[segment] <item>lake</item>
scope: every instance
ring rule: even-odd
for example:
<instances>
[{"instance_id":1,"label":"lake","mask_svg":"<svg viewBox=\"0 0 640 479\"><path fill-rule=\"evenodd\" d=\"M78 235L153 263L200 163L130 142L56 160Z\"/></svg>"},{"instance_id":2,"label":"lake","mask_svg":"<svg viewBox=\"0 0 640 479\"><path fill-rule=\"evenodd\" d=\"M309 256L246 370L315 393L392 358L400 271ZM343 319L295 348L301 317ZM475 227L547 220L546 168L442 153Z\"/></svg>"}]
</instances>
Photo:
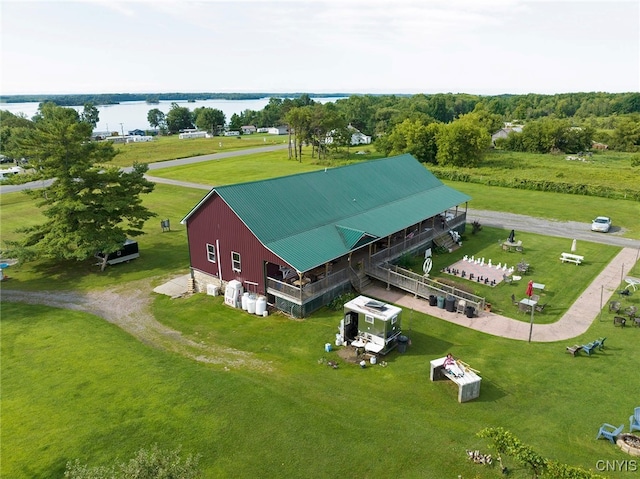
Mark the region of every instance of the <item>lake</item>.
<instances>
[{"instance_id":1,"label":"lake","mask_svg":"<svg viewBox=\"0 0 640 479\"><path fill-rule=\"evenodd\" d=\"M269 98L245 100L228 100L220 99L191 102L185 101L161 101L157 104L149 104L144 101L123 102L115 105L98 105L99 115L99 121L95 128L96 132L112 132L116 131L120 134L136 129L145 130L151 128L147 120L149 110L156 108L166 113L170 110L171 104L175 102L182 107L186 107L193 111L196 108L205 107L219 109L225 114L225 118L228 123L233 114L240 114L246 110L260 111L269 103ZM31 118L37 113L39 104L35 102L26 103L0 103L0 109L9 111L14 114L23 113L27 118ZM336 97L316 98L312 97L314 101L321 103L333 102L344 97ZM75 110L82 111L83 107L75 106Z\"/></svg>"}]
</instances>

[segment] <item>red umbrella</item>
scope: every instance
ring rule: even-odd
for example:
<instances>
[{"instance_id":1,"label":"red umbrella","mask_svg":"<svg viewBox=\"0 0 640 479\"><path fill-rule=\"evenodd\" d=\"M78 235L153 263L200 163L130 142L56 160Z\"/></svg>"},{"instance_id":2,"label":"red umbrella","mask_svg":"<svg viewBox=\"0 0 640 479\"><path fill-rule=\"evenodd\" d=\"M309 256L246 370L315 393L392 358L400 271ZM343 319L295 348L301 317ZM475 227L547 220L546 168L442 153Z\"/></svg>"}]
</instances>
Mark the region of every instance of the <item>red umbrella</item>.
<instances>
[{"instance_id":1,"label":"red umbrella","mask_svg":"<svg viewBox=\"0 0 640 479\"><path fill-rule=\"evenodd\" d=\"M533 282L531 279L528 283L526 291L526 295L530 298L533 294Z\"/></svg>"}]
</instances>

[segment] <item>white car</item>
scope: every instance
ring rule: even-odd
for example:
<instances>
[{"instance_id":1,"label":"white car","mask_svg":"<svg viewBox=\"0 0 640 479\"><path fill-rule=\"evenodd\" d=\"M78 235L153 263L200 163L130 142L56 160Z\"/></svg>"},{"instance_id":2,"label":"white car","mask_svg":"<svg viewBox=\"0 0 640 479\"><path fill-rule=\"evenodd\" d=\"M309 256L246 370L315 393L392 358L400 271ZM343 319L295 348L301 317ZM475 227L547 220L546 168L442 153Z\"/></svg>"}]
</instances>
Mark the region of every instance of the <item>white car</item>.
<instances>
[{"instance_id":1,"label":"white car","mask_svg":"<svg viewBox=\"0 0 640 479\"><path fill-rule=\"evenodd\" d=\"M611 225L611 218L603 216L597 216L592 222L591 230L594 231L607 233L610 229Z\"/></svg>"}]
</instances>

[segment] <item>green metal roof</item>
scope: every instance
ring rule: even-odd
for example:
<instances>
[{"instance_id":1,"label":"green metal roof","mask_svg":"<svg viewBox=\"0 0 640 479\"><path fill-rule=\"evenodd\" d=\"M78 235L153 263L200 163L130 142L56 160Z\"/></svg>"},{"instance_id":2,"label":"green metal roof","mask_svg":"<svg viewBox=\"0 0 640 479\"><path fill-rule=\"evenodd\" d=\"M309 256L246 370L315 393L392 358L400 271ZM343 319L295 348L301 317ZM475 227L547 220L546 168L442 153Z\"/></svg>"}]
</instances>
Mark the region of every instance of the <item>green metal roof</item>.
<instances>
[{"instance_id":1,"label":"green metal roof","mask_svg":"<svg viewBox=\"0 0 640 479\"><path fill-rule=\"evenodd\" d=\"M446 186L409 154L368 161L347 166L259 181L225 186L215 188L185 217L184 222L214 191L222 198L264 245L299 271L306 271L346 254L353 249L381 237L387 236L469 200L469 196Z\"/></svg>"}]
</instances>

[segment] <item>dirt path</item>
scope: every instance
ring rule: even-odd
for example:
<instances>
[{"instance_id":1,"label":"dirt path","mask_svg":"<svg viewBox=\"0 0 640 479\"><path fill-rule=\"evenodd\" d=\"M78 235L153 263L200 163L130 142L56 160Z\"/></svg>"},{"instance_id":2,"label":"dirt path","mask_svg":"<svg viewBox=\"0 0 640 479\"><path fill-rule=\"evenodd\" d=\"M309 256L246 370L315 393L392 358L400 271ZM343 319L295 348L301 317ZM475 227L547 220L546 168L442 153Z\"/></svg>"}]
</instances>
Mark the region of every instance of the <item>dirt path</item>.
<instances>
[{"instance_id":1,"label":"dirt path","mask_svg":"<svg viewBox=\"0 0 640 479\"><path fill-rule=\"evenodd\" d=\"M85 293L69 291L46 291L34 292L2 289L1 293L2 301L9 301L43 305L86 312L100 317L118 326L145 344L155 348L175 353L199 362L221 365L227 368L248 368L261 371L272 371L270 363L254 358L250 353L217 345L203 344L184 337L181 333L162 324L155 319L151 312L152 297L150 279L135 283L129 283L123 287Z\"/></svg>"}]
</instances>

